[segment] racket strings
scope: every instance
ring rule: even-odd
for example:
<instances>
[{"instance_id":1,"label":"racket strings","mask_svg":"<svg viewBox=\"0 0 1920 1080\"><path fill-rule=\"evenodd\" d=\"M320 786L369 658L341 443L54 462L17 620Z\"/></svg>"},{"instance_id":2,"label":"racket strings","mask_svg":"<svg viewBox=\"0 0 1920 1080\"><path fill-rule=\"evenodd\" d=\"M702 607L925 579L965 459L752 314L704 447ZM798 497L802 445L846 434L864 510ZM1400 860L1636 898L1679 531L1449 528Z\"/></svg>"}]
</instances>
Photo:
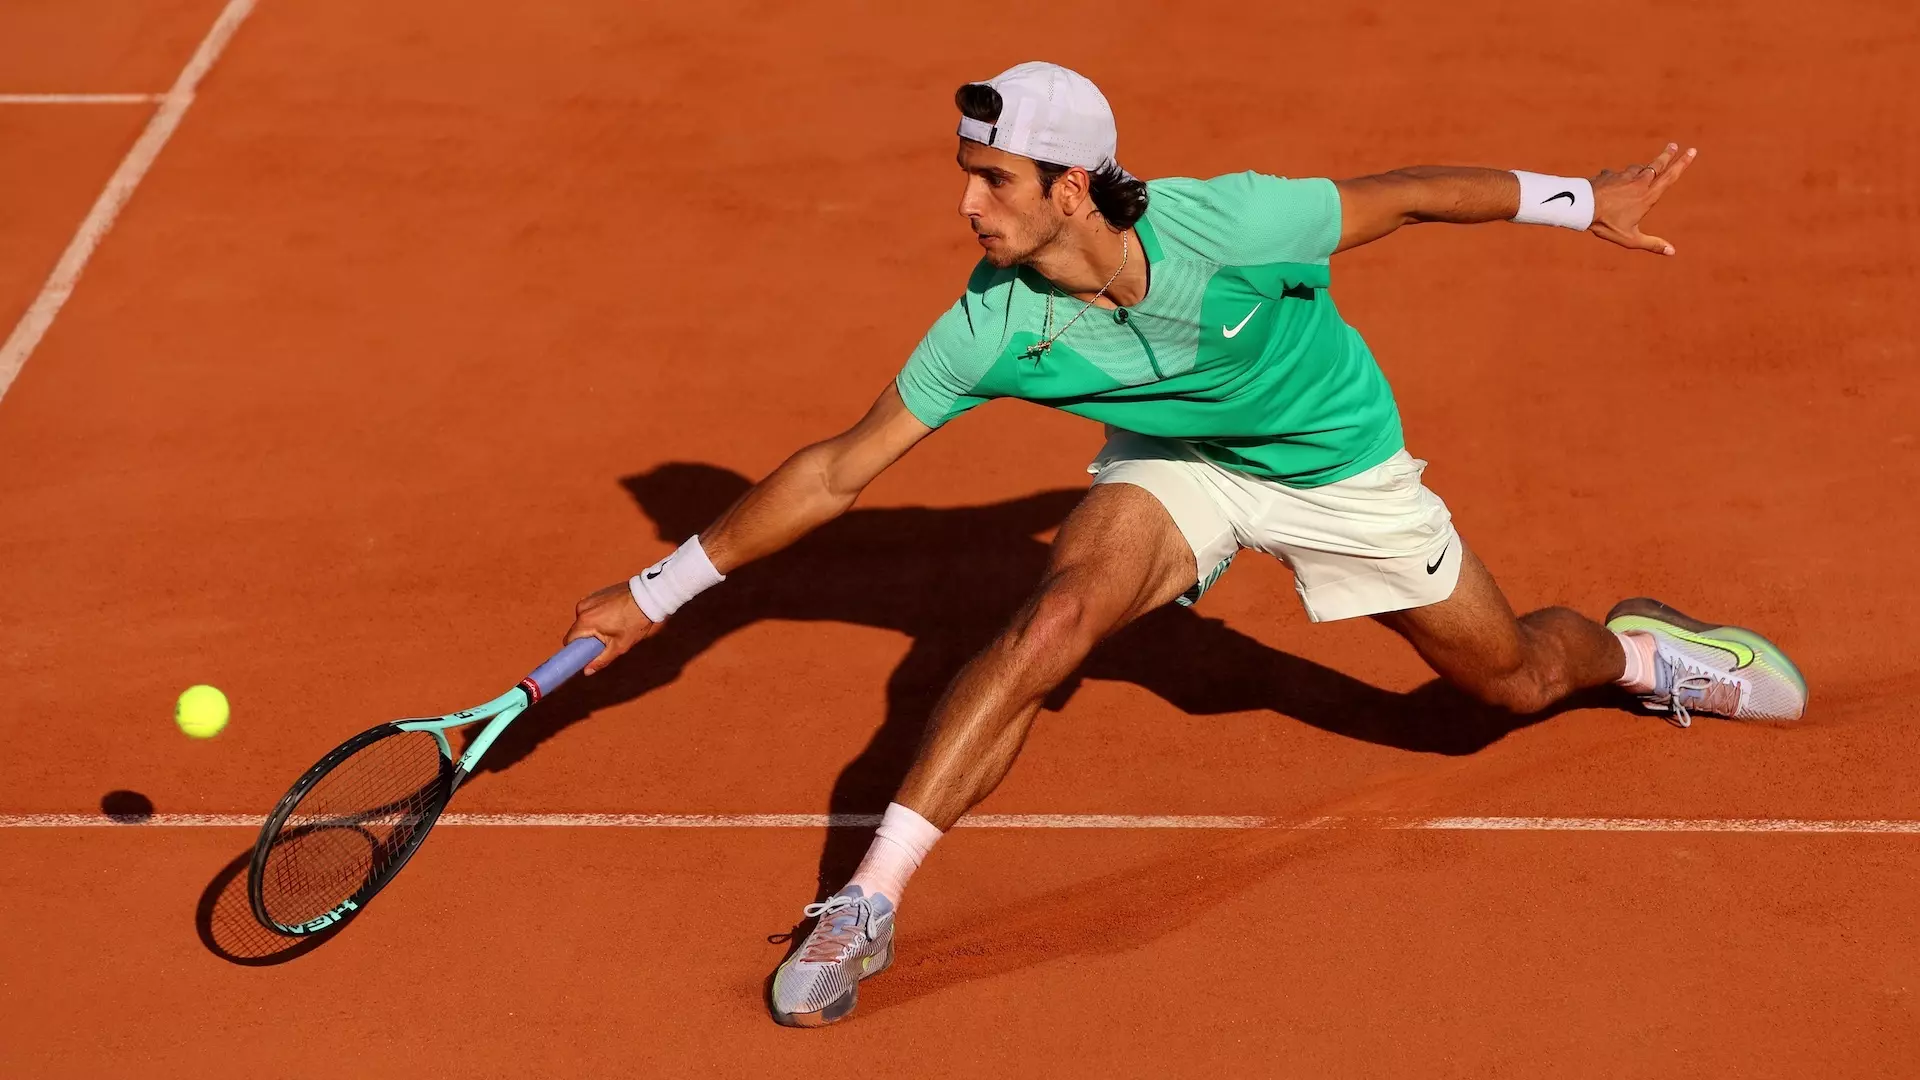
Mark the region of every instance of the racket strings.
<instances>
[{"instance_id":1,"label":"racket strings","mask_svg":"<svg viewBox=\"0 0 1920 1080\"><path fill-rule=\"evenodd\" d=\"M274 921L296 927L326 915L396 870L431 825L447 799L450 770L435 738L428 732L403 732L371 741L327 772L304 794L283 823L268 852L261 877L263 904Z\"/></svg>"}]
</instances>

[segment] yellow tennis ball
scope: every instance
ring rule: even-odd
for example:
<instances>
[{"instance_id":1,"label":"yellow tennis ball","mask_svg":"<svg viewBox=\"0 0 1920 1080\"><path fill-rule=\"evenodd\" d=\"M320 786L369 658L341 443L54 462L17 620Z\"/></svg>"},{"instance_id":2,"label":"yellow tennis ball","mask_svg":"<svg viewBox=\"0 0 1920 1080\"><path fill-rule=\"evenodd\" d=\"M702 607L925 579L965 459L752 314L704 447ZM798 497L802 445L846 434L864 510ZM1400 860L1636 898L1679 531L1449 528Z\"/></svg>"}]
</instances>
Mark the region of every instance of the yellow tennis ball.
<instances>
[{"instance_id":1,"label":"yellow tennis ball","mask_svg":"<svg viewBox=\"0 0 1920 1080\"><path fill-rule=\"evenodd\" d=\"M203 739L215 736L224 729L230 714L229 704L225 695L218 689L209 685L195 685L183 692L176 703L175 720L180 729L190 737Z\"/></svg>"}]
</instances>

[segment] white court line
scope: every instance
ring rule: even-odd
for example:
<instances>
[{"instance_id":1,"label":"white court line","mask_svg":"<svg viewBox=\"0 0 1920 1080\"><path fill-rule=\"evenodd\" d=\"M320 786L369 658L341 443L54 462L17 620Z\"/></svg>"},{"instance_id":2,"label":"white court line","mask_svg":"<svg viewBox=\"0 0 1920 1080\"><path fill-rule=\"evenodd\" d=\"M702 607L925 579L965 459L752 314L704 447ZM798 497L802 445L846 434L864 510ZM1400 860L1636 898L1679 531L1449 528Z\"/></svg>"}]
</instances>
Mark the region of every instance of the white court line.
<instances>
[{"instance_id":1,"label":"white court line","mask_svg":"<svg viewBox=\"0 0 1920 1080\"><path fill-rule=\"evenodd\" d=\"M989 814L963 818L960 827L999 829L1041 829L1355 831L1544 832L1812 834L1920 834L1920 820L1880 819L1505 817L1421 817L1333 816L1302 819L1256 816L1157 815ZM671 829L696 828L758 828L807 829L878 826L879 815L759 814L452 813L440 819L448 826ZM177 827L259 828L263 819L257 815L168 813L133 822L116 821L100 814L0 814L0 828Z\"/></svg>"},{"instance_id":2,"label":"white court line","mask_svg":"<svg viewBox=\"0 0 1920 1080\"><path fill-rule=\"evenodd\" d=\"M0 348L0 399L3 397L71 294L92 254L152 164L171 137L194 99L196 88L253 7L256 0L230 0L169 91L160 97L161 105L114 172L26 313Z\"/></svg>"},{"instance_id":3,"label":"white court line","mask_svg":"<svg viewBox=\"0 0 1920 1080\"><path fill-rule=\"evenodd\" d=\"M168 96L163 94L106 93L92 94L63 93L15 93L0 95L0 105L9 104L147 104L163 102Z\"/></svg>"}]
</instances>

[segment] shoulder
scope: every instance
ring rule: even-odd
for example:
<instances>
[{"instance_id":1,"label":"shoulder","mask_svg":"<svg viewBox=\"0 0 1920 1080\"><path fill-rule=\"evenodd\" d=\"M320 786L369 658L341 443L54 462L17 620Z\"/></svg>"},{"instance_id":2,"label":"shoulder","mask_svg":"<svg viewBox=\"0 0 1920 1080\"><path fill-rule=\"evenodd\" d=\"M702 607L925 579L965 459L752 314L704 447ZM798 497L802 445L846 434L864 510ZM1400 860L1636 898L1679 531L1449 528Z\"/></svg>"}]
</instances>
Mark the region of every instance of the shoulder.
<instances>
[{"instance_id":1,"label":"shoulder","mask_svg":"<svg viewBox=\"0 0 1920 1080\"><path fill-rule=\"evenodd\" d=\"M1282 261L1317 261L1325 259L1337 245L1340 222L1338 186L1326 178L1291 178L1247 171L1207 179L1173 178L1149 181L1149 215L1165 239L1201 257L1225 264Z\"/></svg>"},{"instance_id":2,"label":"shoulder","mask_svg":"<svg viewBox=\"0 0 1920 1080\"><path fill-rule=\"evenodd\" d=\"M997 267L983 258L975 265L968 278L962 300L970 299L1002 301L1010 294L1018 279L1018 267Z\"/></svg>"},{"instance_id":3,"label":"shoulder","mask_svg":"<svg viewBox=\"0 0 1920 1080\"><path fill-rule=\"evenodd\" d=\"M982 259L974 267L959 298L934 323L927 336L951 347L981 337L998 337L1000 326L1005 323L1013 294L1018 284L1018 268L999 268Z\"/></svg>"},{"instance_id":4,"label":"shoulder","mask_svg":"<svg viewBox=\"0 0 1920 1080\"><path fill-rule=\"evenodd\" d=\"M1148 181L1150 201L1160 200L1166 208L1189 213L1245 213L1273 203L1313 203L1330 196L1337 199L1337 186L1327 178L1293 178L1248 170L1204 179L1177 177Z\"/></svg>"},{"instance_id":5,"label":"shoulder","mask_svg":"<svg viewBox=\"0 0 1920 1080\"><path fill-rule=\"evenodd\" d=\"M948 309L937 318L910 355L894 382L908 410L929 427L938 427L986 399L974 392L991 368L1008 335L1013 293L1019 285L1018 270L996 268L982 259L969 276L966 289Z\"/></svg>"},{"instance_id":6,"label":"shoulder","mask_svg":"<svg viewBox=\"0 0 1920 1080\"><path fill-rule=\"evenodd\" d=\"M977 368L989 363L1006 333L1014 294L1019 285L1018 268L997 268L982 258L973 269L960 296L930 327L915 354L923 360L937 360L947 366L959 369Z\"/></svg>"}]
</instances>

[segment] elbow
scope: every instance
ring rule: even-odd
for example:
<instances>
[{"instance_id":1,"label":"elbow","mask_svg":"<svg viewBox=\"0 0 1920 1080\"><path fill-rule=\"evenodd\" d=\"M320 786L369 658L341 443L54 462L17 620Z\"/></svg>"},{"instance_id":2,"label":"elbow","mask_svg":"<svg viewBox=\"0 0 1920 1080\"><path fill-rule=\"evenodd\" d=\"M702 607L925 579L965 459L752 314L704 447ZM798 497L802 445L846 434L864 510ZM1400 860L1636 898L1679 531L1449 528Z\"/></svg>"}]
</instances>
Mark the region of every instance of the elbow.
<instances>
[{"instance_id":1,"label":"elbow","mask_svg":"<svg viewBox=\"0 0 1920 1080\"><path fill-rule=\"evenodd\" d=\"M1443 184L1439 183L1442 170L1431 166L1411 166L1394 170L1384 175L1391 179L1391 188L1395 195L1395 208L1398 212L1398 225L1406 225L1449 220L1453 209L1448 203L1447 193Z\"/></svg>"},{"instance_id":2,"label":"elbow","mask_svg":"<svg viewBox=\"0 0 1920 1080\"><path fill-rule=\"evenodd\" d=\"M849 456L837 440L828 440L804 448L793 455L787 465L807 481L807 485L821 505L836 514L850 507L866 487L866 478L858 476L850 467Z\"/></svg>"}]
</instances>

